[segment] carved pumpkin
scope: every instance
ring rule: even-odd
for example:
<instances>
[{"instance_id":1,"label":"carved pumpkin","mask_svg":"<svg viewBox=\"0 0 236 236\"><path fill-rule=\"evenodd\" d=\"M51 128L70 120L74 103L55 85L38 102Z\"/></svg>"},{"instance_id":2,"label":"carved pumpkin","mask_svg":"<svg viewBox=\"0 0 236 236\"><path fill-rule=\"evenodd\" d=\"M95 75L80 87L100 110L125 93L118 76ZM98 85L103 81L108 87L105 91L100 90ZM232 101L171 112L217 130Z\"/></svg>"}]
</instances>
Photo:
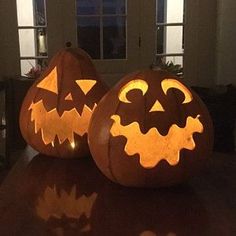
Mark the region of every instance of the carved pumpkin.
<instances>
[{"instance_id":1,"label":"carved pumpkin","mask_svg":"<svg viewBox=\"0 0 236 236\"><path fill-rule=\"evenodd\" d=\"M65 158L85 156L89 153L87 142L87 132L88 126L92 113L95 108L97 103L107 90L103 83L101 82L88 54L80 49L73 49L69 48L61 51L55 55L47 69L43 74L32 86L29 90L24 100L20 114L20 128L23 136L27 143L31 145L36 150L43 154Z\"/></svg>"},{"instance_id":2,"label":"carved pumpkin","mask_svg":"<svg viewBox=\"0 0 236 236\"><path fill-rule=\"evenodd\" d=\"M128 186L162 186L171 185L182 181L201 167L211 152L212 146L212 123L207 110L205 106L197 95L183 84L175 77L164 71L160 71L145 70L147 71L137 72L126 76L112 89L101 100L92 117L89 129L89 140L90 150L97 165L106 176L115 182Z\"/></svg>"}]
</instances>

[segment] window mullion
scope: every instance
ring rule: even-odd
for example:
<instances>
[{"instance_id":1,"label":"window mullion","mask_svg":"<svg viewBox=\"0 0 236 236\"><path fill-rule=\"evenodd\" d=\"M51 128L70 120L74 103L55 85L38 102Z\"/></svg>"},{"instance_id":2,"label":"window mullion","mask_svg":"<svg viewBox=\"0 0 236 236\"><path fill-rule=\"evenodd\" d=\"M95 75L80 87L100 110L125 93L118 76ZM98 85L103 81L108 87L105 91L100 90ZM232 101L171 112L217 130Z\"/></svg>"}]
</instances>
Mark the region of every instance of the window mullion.
<instances>
[{"instance_id":1,"label":"window mullion","mask_svg":"<svg viewBox=\"0 0 236 236\"><path fill-rule=\"evenodd\" d=\"M182 22L178 22L174 23L158 23L156 24L157 28L159 26L184 26L184 23Z\"/></svg>"}]
</instances>

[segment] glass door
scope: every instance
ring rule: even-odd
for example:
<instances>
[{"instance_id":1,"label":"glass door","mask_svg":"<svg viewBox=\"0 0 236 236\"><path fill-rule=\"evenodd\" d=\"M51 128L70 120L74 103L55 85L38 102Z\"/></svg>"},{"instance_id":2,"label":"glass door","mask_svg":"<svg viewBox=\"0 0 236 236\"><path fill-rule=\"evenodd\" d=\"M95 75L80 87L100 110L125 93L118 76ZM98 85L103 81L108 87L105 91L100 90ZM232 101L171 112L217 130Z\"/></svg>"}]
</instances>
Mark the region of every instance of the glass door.
<instances>
[{"instance_id":1,"label":"glass door","mask_svg":"<svg viewBox=\"0 0 236 236\"><path fill-rule=\"evenodd\" d=\"M50 47L54 52L58 48L64 47L68 41L74 46L79 46L88 52L93 59L98 71L104 76L117 78L127 73L141 68L150 66L155 56L155 0L143 1L145 0L69 0L59 4L57 0L48 1L47 11L48 13L48 46L50 55ZM58 9L55 10L53 4L56 4ZM58 19L56 22L55 17Z\"/></svg>"},{"instance_id":2,"label":"glass door","mask_svg":"<svg viewBox=\"0 0 236 236\"><path fill-rule=\"evenodd\" d=\"M118 0L114 1L105 0L101 1L91 0L77 0L76 4L77 8L77 35L78 45L85 50L91 55L93 59L126 59L126 24L127 26L126 1L124 0Z\"/></svg>"}]
</instances>

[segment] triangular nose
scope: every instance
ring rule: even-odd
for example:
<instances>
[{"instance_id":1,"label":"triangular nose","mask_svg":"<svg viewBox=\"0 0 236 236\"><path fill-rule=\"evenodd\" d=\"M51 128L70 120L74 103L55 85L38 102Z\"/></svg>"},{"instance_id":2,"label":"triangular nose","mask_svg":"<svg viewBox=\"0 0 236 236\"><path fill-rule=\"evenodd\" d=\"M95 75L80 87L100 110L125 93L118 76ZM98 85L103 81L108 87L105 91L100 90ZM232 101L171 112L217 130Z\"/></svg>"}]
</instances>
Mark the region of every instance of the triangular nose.
<instances>
[{"instance_id":1,"label":"triangular nose","mask_svg":"<svg viewBox=\"0 0 236 236\"><path fill-rule=\"evenodd\" d=\"M76 82L81 89L85 95L89 92L96 83L98 81L94 80L89 80L83 79L85 80L76 80Z\"/></svg>"},{"instance_id":2,"label":"triangular nose","mask_svg":"<svg viewBox=\"0 0 236 236\"><path fill-rule=\"evenodd\" d=\"M71 93L69 93L65 98L65 100L73 100L72 97Z\"/></svg>"},{"instance_id":3,"label":"triangular nose","mask_svg":"<svg viewBox=\"0 0 236 236\"><path fill-rule=\"evenodd\" d=\"M165 111L163 107L159 101L157 99L152 107L149 111L149 112L164 111Z\"/></svg>"},{"instance_id":4,"label":"triangular nose","mask_svg":"<svg viewBox=\"0 0 236 236\"><path fill-rule=\"evenodd\" d=\"M49 73L47 77L42 80L37 86L39 88L41 88L52 92L58 94L58 90L57 77L57 69L55 66L54 69Z\"/></svg>"}]
</instances>

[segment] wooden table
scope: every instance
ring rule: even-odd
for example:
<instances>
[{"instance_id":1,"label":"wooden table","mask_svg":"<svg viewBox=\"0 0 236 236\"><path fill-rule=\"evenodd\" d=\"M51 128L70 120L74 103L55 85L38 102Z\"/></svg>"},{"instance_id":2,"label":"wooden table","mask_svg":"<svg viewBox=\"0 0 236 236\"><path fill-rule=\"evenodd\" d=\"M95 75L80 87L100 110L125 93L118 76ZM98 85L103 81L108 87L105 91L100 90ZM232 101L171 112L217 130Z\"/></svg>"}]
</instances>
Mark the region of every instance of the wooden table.
<instances>
[{"instance_id":1,"label":"wooden table","mask_svg":"<svg viewBox=\"0 0 236 236\"><path fill-rule=\"evenodd\" d=\"M236 235L236 156L214 153L208 167L198 176L179 186L165 189L144 189L126 188L110 182L98 171L91 158L80 160L61 160L40 155L28 150L22 153L17 163L12 169L0 188L0 235L22 236L53 235L64 235L139 236L183 236L203 236L230 236Z\"/></svg>"}]
</instances>

